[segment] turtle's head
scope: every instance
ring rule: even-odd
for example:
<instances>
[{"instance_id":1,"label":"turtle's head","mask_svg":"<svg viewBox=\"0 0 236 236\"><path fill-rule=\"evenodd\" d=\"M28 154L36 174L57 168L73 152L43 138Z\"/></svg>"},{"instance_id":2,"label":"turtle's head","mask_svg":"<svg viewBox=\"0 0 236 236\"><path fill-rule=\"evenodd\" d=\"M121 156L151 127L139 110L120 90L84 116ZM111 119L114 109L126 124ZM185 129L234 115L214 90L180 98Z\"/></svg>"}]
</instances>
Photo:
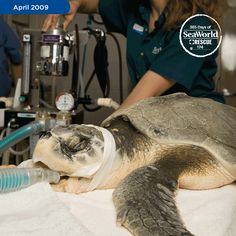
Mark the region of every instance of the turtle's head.
<instances>
[{"instance_id":1,"label":"turtle's head","mask_svg":"<svg viewBox=\"0 0 236 236\"><path fill-rule=\"evenodd\" d=\"M33 156L33 163L42 163L52 170L59 171L63 175L83 177L90 177L97 171L100 166L102 162L103 151L104 147L103 136L101 132L94 127L83 125L71 125L64 127L57 127L53 129L49 132L42 136L37 143Z\"/></svg>"}]
</instances>

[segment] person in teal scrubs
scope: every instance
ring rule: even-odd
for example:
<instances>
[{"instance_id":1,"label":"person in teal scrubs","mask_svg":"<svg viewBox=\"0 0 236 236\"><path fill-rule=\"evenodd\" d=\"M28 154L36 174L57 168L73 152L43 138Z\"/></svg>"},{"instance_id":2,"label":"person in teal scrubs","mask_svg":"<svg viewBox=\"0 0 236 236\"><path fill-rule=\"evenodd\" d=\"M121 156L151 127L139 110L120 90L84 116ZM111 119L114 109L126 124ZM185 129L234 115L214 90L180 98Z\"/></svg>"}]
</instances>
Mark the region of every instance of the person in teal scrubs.
<instances>
[{"instance_id":1,"label":"person in teal scrubs","mask_svg":"<svg viewBox=\"0 0 236 236\"><path fill-rule=\"evenodd\" d=\"M86 13L100 13L108 31L122 33L127 39L127 61L130 77L134 87L132 91L121 106L123 108L147 97L169 94L177 92L184 92L190 96L199 97L207 97L223 103L224 99L222 95L214 90L215 86L213 78L217 71L217 64L216 62L217 52L205 57L195 57L186 52L180 44L179 33L182 25L187 18L198 13L206 14L214 18L219 18L219 0L217 0L151 0L70 0L70 13L65 16L64 27L65 31L77 12ZM44 22L43 31L47 31L49 27L54 27L58 19L58 15L48 15Z\"/></svg>"}]
</instances>

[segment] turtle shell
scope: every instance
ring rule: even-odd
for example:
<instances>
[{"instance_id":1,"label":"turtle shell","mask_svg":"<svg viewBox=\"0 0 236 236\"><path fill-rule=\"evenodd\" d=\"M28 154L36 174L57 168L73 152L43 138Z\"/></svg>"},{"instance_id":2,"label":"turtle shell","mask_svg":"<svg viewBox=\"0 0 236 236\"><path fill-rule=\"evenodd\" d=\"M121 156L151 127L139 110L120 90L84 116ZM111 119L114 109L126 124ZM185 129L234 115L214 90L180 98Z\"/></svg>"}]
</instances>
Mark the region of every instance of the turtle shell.
<instances>
[{"instance_id":1,"label":"turtle shell","mask_svg":"<svg viewBox=\"0 0 236 236\"><path fill-rule=\"evenodd\" d=\"M183 93L177 93L171 95L148 98L128 107L129 108L119 110L107 118L102 124L104 127L109 126L113 119L120 116L130 121L134 127L147 136L161 144L192 144L206 148L210 152L219 159L223 159L228 162L236 164L236 108L231 106L219 103L207 98L199 98L191 97Z\"/></svg>"}]
</instances>

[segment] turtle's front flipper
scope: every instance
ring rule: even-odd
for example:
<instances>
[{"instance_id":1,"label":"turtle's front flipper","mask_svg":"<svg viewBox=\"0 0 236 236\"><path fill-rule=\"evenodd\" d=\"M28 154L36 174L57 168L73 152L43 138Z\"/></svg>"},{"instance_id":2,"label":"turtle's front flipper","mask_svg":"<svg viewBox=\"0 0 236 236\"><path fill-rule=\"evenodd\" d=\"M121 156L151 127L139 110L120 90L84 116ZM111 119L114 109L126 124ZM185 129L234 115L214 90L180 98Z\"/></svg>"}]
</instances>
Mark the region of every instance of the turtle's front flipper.
<instances>
[{"instance_id":1,"label":"turtle's front flipper","mask_svg":"<svg viewBox=\"0 0 236 236\"><path fill-rule=\"evenodd\" d=\"M129 230L134 236L179 236L177 235L188 236L192 235L184 226L178 213L178 211L174 201L174 192L177 187L177 180L168 178L165 173L155 166L145 166L134 171L122 182L114 192L113 199L117 213L117 222Z\"/></svg>"},{"instance_id":2,"label":"turtle's front flipper","mask_svg":"<svg viewBox=\"0 0 236 236\"><path fill-rule=\"evenodd\" d=\"M113 199L117 213L117 221L132 233L137 236L187 236L192 235L184 226L175 203L174 196L176 190L179 185L185 188L196 189L205 189L214 188L231 183L233 179L220 162L215 158L208 151L203 148L191 145L176 146L173 150L169 150L156 162L150 165L139 168L134 171L124 179L114 192Z\"/></svg>"}]
</instances>

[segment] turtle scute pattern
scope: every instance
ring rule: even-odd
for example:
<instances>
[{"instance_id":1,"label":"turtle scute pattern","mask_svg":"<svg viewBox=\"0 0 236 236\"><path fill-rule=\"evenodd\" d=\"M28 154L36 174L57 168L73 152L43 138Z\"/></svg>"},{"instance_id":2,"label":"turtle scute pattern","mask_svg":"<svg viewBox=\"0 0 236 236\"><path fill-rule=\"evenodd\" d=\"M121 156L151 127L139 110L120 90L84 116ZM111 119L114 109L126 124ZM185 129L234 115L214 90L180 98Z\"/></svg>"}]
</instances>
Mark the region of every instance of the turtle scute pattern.
<instances>
[{"instance_id":1,"label":"turtle scute pattern","mask_svg":"<svg viewBox=\"0 0 236 236\"><path fill-rule=\"evenodd\" d=\"M182 92L165 96L148 98L123 110L119 110L106 119L101 125L105 125L118 116L124 116L128 118L133 126L137 128L140 132L155 140L160 143L165 143L192 144L203 147L209 150L218 158L223 159L228 162L236 165L236 108L231 106L219 103L207 98L198 98L190 97Z\"/></svg>"},{"instance_id":2,"label":"turtle scute pattern","mask_svg":"<svg viewBox=\"0 0 236 236\"><path fill-rule=\"evenodd\" d=\"M191 178L196 184L196 188L203 186L203 189L222 186L221 178L222 176L222 163L226 161L233 167L236 162L236 109L227 105L218 103L206 98L196 98L190 97L185 94L180 93L167 96L146 99L123 110L119 110L106 119L102 124L106 126L118 117L123 117L125 121L130 121L133 126L142 133L159 144L172 145L174 144L181 145L178 152L174 147L171 153L167 153L154 163L142 167L135 170L122 181L113 193L113 199L117 214L117 222L128 229L134 236L191 236L193 234L187 230L182 221L180 216L174 199L176 190L180 184L180 181ZM212 176L217 180L212 182ZM233 170L236 174L236 165Z\"/></svg>"}]
</instances>

